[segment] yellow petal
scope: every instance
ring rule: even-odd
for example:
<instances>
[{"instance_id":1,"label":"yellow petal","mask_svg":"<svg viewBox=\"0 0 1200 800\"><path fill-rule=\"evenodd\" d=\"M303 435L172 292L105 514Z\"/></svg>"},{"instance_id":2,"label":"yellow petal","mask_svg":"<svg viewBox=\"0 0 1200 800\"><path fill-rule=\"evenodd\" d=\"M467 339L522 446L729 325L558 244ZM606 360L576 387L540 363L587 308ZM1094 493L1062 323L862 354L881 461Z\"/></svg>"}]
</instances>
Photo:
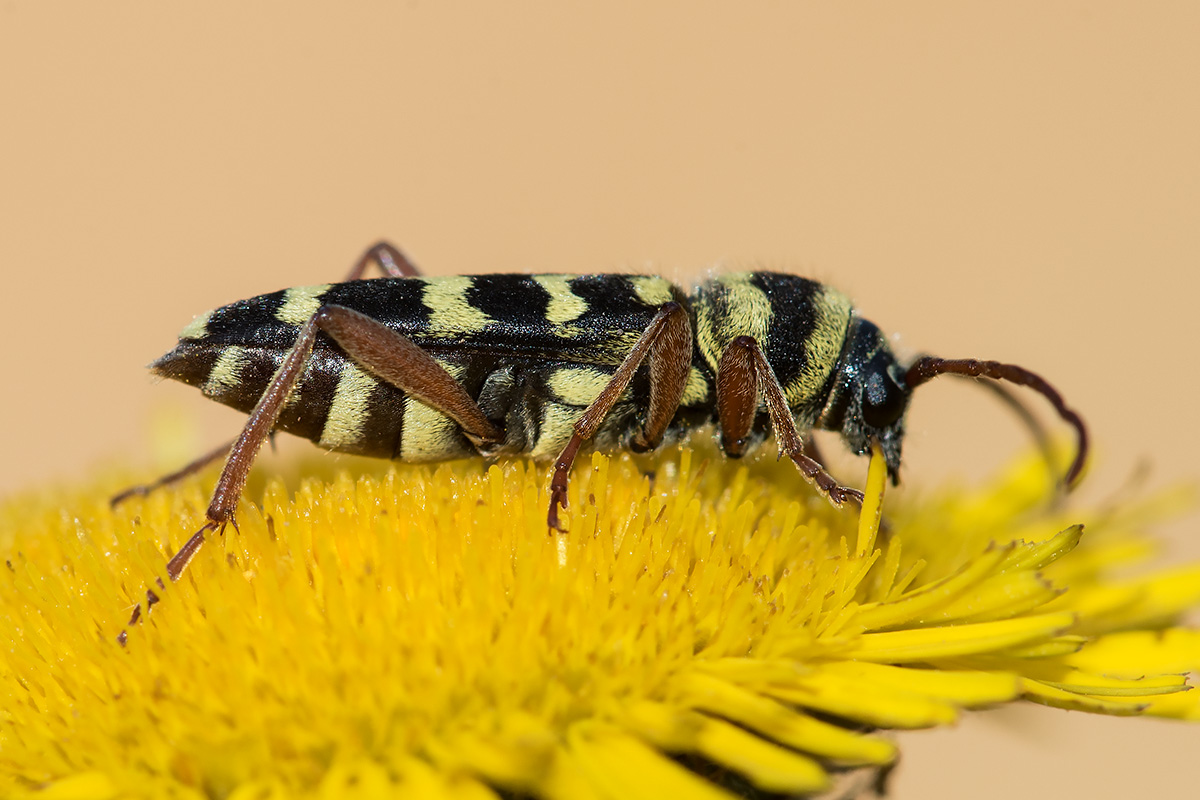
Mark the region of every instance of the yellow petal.
<instances>
[{"instance_id":1,"label":"yellow petal","mask_svg":"<svg viewBox=\"0 0 1200 800\"><path fill-rule=\"evenodd\" d=\"M852 655L857 659L879 662L903 663L922 662L1014 647L1053 637L1070 628L1075 622L1074 615L1066 613L1033 616L1001 621L878 633L864 634L855 644Z\"/></svg>"},{"instance_id":2,"label":"yellow petal","mask_svg":"<svg viewBox=\"0 0 1200 800\"><path fill-rule=\"evenodd\" d=\"M1060 657L1078 652L1089 640L1087 637L1075 635L1063 635L1049 641L1032 645L1024 645L997 651L997 655L1008 658L1021 659L1043 659Z\"/></svg>"},{"instance_id":3,"label":"yellow petal","mask_svg":"<svg viewBox=\"0 0 1200 800\"><path fill-rule=\"evenodd\" d=\"M1172 570L1155 573L1130 583L1140 591L1137 606L1112 624L1123 627L1135 625L1155 625L1171 621L1185 610L1196 606L1200 601L1200 565L1190 565Z\"/></svg>"},{"instance_id":4,"label":"yellow petal","mask_svg":"<svg viewBox=\"0 0 1200 800\"><path fill-rule=\"evenodd\" d=\"M1041 543L1026 543L1015 549L1004 565L1005 571L1030 570L1037 570L1057 561L1074 550L1080 542L1084 529L1082 525L1073 525Z\"/></svg>"},{"instance_id":5,"label":"yellow petal","mask_svg":"<svg viewBox=\"0 0 1200 800\"><path fill-rule=\"evenodd\" d=\"M564 748L557 751L551 768L538 787L539 792L554 800L603 800L606 796L599 785L595 784L588 777L589 771L581 766L576 755Z\"/></svg>"},{"instance_id":6,"label":"yellow petal","mask_svg":"<svg viewBox=\"0 0 1200 800\"><path fill-rule=\"evenodd\" d=\"M631 800L659 800L672 797L696 798L700 800L734 800L732 795L688 771L646 744L616 729L602 725L581 723L572 727L568 734L568 742L572 755L589 782L609 798L627 798Z\"/></svg>"},{"instance_id":7,"label":"yellow petal","mask_svg":"<svg viewBox=\"0 0 1200 800\"><path fill-rule=\"evenodd\" d=\"M1105 635L1089 643L1077 653L1065 659L1068 664L1100 674L1133 677L1158 673L1181 673L1200 670L1200 631L1179 629L1149 631L1131 631Z\"/></svg>"},{"instance_id":8,"label":"yellow petal","mask_svg":"<svg viewBox=\"0 0 1200 800\"><path fill-rule=\"evenodd\" d=\"M981 582L969 592L959 596L923 618L923 624L934 622L979 622L1018 616L1048 603L1063 592L1034 572L1019 572L1015 574L1003 573Z\"/></svg>"},{"instance_id":9,"label":"yellow petal","mask_svg":"<svg viewBox=\"0 0 1200 800\"><path fill-rule=\"evenodd\" d=\"M895 626L903 623L919 622L930 614L970 589L996 570L1008 555L1008 548L991 548L971 561L954 575L911 592L901 599L890 603L861 606L854 622L867 632Z\"/></svg>"},{"instance_id":10,"label":"yellow petal","mask_svg":"<svg viewBox=\"0 0 1200 800\"><path fill-rule=\"evenodd\" d=\"M678 682L678 701L686 705L715 714L736 722L790 747L847 764L887 764L896 756L894 744L885 740L852 732L799 713L769 698L718 679L694 673Z\"/></svg>"},{"instance_id":11,"label":"yellow petal","mask_svg":"<svg viewBox=\"0 0 1200 800\"><path fill-rule=\"evenodd\" d=\"M830 783L827 774L814 760L768 742L738 727L716 719L709 719L699 733L698 751L711 760L742 774L756 787L765 791L786 794L809 793L823 789Z\"/></svg>"},{"instance_id":12,"label":"yellow petal","mask_svg":"<svg viewBox=\"0 0 1200 800\"><path fill-rule=\"evenodd\" d=\"M828 664L822 668L822 674L839 676L849 682L938 699L966 707L986 706L1013 699L1020 693L1020 682L1016 675L1000 672L910 668L872 663L847 661Z\"/></svg>"},{"instance_id":13,"label":"yellow petal","mask_svg":"<svg viewBox=\"0 0 1200 800\"><path fill-rule=\"evenodd\" d=\"M1165 718L1195 722L1200 722L1200 692L1194 690L1187 692L1183 692L1147 699L1145 714Z\"/></svg>"},{"instance_id":14,"label":"yellow petal","mask_svg":"<svg viewBox=\"0 0 1200 800\"><path fill-rule=\"evenodd\" d=\"M881 727L905 729L921 728L953 722L958 716L957 706L949 702L917 694L866 686L858 682L833 673L817 672L796 686L767 686L762 690L767 694L789 703Z\"/></svg>"},{"instance_id":15,"label":"yellow petal","mask_svg":"<svg viewBox=\"0 0 1200 800\"><path fill-rule=\"evenodd\" d=\"M864 501L860 511L856 551L861 558L875 550L875 544L882 517L882 509L887 480L887 465L880 445L877 441L872 444L867 480L864 489Z\"/></svg>"},{"instance_id":16,"label":"yellow petal","mask_svg":"<svg viewBox=\"0 0 1200 800\"><path fill-rule=\"evenodd\" d=\"M1074 710L1118 716L1133 716L1143 713L1148 707L1146 703L1141 701L1125 701L1113 699L1102 699L1069 691L1034 680L1023 679L1023 687L1026 697L1035 702L1068 710Z\"/></svg>"}]
</instances>

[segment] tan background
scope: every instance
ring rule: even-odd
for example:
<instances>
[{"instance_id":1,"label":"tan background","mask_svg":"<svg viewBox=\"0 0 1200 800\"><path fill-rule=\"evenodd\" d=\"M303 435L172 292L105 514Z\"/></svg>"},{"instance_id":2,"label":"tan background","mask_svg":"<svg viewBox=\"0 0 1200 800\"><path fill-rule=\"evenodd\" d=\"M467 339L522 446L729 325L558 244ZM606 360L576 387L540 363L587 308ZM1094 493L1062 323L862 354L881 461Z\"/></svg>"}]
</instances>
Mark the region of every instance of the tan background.
<instances>
[{"instance_id":1,"label":"tan background","mask_svg":"<svg viewBox=\"0 0 1200 800\"><path fill-rule=\"evenodd\" d=\"M146 411L174 403L203 426L197 440L213 443L237 430L240 418L181 386L152 385L143 369L196 313L225 302L290 285L336 280L362 248L381 236L394 239L430 272L652 269L683 278L719 262L795 269L844 288L870 317L915 349L1010 360L1044 371L1086 413L1102 449L1092 494L1120 485L1138 459L1149 459L1157 482L1197 475L1197 269L1200 251L1200 8L1195 3L1004 3L970 11L955 3L603 3L565 9L552 2L357 4L338 12L271 3L164 9L148 3L9 3L0 4L0 342L4 342L0 492L73 475L120 452L148 460ZM1200 729L1035 710L970 716L959 731L909 735L896 797L1165 797L1191 794ZM1021 432L985 394L966 386L937 385L918 393L906 457L909 482L985 473L1024 443ZM1200 556L1193 520L1170 529L1173 557Z\"/></svg>"}]
</instances>

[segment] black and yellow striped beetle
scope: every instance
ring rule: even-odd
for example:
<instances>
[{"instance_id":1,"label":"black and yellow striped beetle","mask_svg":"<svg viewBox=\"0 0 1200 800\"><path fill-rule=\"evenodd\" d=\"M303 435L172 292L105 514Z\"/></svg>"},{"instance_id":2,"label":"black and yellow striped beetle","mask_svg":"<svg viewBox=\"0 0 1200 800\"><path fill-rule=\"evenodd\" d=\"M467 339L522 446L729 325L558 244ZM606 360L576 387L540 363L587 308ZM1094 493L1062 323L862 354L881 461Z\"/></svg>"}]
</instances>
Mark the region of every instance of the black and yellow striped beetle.
<instances>
[{"instance_id":1,"label":"black and yellow striped beetle","mask_svg":"<svg viewBox=\"0 0 1200 800\"><path fill-rule=\"evenodd\" d=\"M858 316L846 295L814 281L781 273L751 272L718 275L701 283L691 296L662 277L618 274L422 277L399 250L383 242L369 249L342 283L292 288L227 305L200 316L181 332L178 346L150 366L156 374L198 387L208 397L250 414L240 437L153 485L131 489L113 502L179 478L226 455L203 527L168 562L167 575L177 580L210 531L222 530L232 519L252 462L265 439L277 429L302 436L329 450L414 462L511 455L557 458L550 485L548 527L559 530L571 465L584 443L603 449L651 450L707 422L715 423L722 451L732 458L748 453L773 432L780 450L833 505L862 500L862 492L838 484L806 449L805 436L813 429L838 431L851 451L862 455L878 442L894 483L898 479L905 414L913 388L940 374L959 374L1012 382L1040 391L1077 431L1078 449L1064 484L1074 483L1086 458L1087 434L1082 420L1044 379L1022 367L990 361L920 358L907 367L900 364L877 326ZM373 264L387 277L362 279ZM148 590L148 607L159 599Z\"/></svg>"}]
</instances>

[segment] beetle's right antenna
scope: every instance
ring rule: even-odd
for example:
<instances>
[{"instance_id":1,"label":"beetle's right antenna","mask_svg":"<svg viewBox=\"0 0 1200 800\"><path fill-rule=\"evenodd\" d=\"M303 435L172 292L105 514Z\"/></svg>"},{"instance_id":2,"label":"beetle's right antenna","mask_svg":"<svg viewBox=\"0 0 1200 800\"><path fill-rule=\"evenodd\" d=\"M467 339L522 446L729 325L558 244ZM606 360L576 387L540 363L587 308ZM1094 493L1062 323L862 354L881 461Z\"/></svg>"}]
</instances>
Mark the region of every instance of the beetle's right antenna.
<instances>
[{"instance_id":1,"label":"beetle's right antenna","mask_svg":"<svg viewBox=\"0 0 1200 800\"><path fill-rule=\"evenodd\" d=\"M1074 488L1085 464L1089 446L1089 440L1086 426L1079 414L1067 406L1060 393L1038 374L1019 366L993 361L984 361L973 359L945 359L929 356L920 358L908 369L905 379L907 386L911 389L939 375L950 374L974 377L984 377L999 381L1006 381L1033 389L1043 395L1054 407L1062 419L1074 427L1077 435L1077 449L1075 457L1063 480L1063 484L1067 490Z\"/></svg>"}]
</instances>

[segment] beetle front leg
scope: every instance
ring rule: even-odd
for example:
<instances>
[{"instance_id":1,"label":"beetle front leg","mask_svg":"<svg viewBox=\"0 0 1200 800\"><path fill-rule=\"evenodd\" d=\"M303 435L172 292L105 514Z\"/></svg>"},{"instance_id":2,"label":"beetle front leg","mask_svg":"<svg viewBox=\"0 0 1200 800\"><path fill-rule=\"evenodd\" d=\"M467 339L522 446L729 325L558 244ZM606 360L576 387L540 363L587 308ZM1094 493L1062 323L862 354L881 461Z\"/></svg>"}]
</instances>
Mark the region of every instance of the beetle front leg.
<instances>
[{"instance_id":1,"label":"beetle front leg","mask_svg":"<svg viewBox=\"0 0 1200 800\"><path fill-rule=\"evenodd\" d=\"M558 457L551 481L547 525L554 530L563 531L558 518L558 508L568 508L567 489L570 469L582 444L593 436L612 409L645 359L649 358L650 376L650 395L646 418L634 441L635 446L641 450L653 449L660 443L681 402L689 374L692 351L692 333L686 310L677 303L672 302L663 305L634 345L611 379L574 426L571 438Z\"/></svg>"},{"instance_id":2,"label":"beetle front leg","mask_svg":"<svg viewBox=\"0 0 1200 800\"><path fill-rule=\"evenodd\" d=\"M742 455L757 412L760 392L765 402L780 452L787 455L810 483L834 505L840 508L845 501L851 500L861 505L863 493L856 489L840 485L819 462L805 453L802 439L777 378L756 340L748 336L741 336L734 339L723 352L719 363L716 384L717 405L724 453L734 457Z\"/></svg>"}]
</instances>

